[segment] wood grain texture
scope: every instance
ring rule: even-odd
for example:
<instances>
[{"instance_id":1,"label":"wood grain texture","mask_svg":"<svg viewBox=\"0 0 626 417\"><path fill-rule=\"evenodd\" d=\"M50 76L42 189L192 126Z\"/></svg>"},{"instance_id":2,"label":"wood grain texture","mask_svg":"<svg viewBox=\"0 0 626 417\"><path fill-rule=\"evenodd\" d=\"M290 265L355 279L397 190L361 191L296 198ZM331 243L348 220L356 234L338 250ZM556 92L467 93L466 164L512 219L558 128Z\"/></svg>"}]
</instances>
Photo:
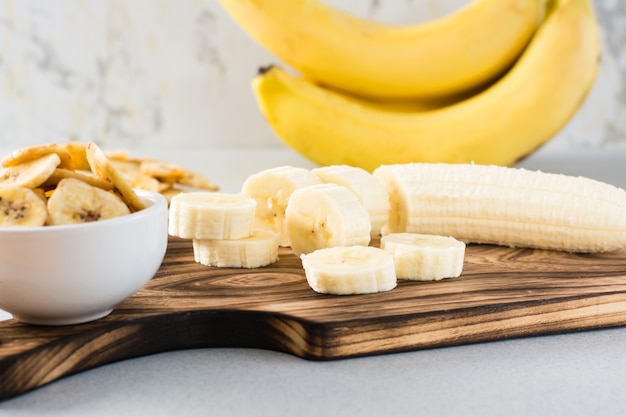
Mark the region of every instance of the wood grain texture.
<instances>
[{"instance_id":1,"label":"wood grain texture","mask_svg":"<svg viewBox=\"0 0 626 417\"><path fill-rule=\"evenodd\" d=\"M251 347L276 350L313 360L326 360L499 340L503 339L626 325L626 251L589 255L478 245L467 246L463 277L435 282L400 282L396 289L384 293L353 296L335 296L316 294L308 286L299 260L287 249L281 249L279 262L269 267L251 270L210 268L194 262L191 241L172 238L162 266L154 278L140 291L117 307L111 315L91 323L57 327L25 325L13 320L0 322L0 400L14 397L66 376L112 362L172 350L206 347Z\"/></svg>"}]
</instances>

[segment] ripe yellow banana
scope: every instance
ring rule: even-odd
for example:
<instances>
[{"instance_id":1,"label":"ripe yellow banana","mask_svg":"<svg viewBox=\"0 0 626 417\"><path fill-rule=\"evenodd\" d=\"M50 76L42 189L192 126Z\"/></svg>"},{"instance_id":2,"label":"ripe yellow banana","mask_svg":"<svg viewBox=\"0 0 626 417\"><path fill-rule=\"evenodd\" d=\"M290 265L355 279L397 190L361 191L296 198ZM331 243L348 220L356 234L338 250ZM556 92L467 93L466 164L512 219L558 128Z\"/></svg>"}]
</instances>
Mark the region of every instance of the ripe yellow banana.
<instances>
[{"instance_id":1,"label":"ripe yellow banana","mask_svg":"<svg viewBox=\"0 0 626 417\"><path fill-rule=\"evenodd\" d=\"M321 84L359 96L375 98L442 97L473 89L493 79L505 71L522 51L542 20L545 12L546 0L475 0L455 13L433 21L403 26L382 24L361 19L327 5L321 0L220 0L222 5L252 38L283 61L307 77Z\"/></svg>"},{"instance_id":2,"label":"ripe yellow banana","mask_svg":"<svg viewBox=\"0 0 626 417\"><path fill-rule=\"evenodd\" d=\"M426 162L472 162L488 164L511 165L539 147L560 130L578 109L594 82L599 65L600 49L598 29L590 0L562 0L550 13L514 66L500 80L484 91L462 102L432 111L412 113L387 111L362 105L336 92L322 88L275 67L267 69L253 80L253 88L262 112L275 132L284 142L309 159L321 165L355 165L371 171L383 163Z\"/></svg>"}]
</instances>

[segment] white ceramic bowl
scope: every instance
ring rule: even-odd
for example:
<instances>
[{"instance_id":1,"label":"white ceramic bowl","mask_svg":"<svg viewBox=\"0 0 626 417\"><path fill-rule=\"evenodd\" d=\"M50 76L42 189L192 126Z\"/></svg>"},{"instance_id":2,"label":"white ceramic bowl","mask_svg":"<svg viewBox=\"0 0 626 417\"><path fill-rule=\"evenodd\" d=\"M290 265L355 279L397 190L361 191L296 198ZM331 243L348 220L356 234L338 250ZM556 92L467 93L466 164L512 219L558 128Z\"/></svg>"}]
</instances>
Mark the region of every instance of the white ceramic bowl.
<instances>
[{"instance_id":1,"label":"white ceramic bowl","mask_svg":"<svg viewBox=\"0 0 626 417\"><path fill-rule=\"evenodd\" d=\"M116 305L133 294L152 278L161 265L167 246L168 207L166 199L158 193L137 190L137 194L149 206L141 211L111 219L87 224L20 228L0 228L0 308L9 312L18 320L27 323L45 325L66 325L92 321L108 315Z\"/></svg>"}]
</instances>

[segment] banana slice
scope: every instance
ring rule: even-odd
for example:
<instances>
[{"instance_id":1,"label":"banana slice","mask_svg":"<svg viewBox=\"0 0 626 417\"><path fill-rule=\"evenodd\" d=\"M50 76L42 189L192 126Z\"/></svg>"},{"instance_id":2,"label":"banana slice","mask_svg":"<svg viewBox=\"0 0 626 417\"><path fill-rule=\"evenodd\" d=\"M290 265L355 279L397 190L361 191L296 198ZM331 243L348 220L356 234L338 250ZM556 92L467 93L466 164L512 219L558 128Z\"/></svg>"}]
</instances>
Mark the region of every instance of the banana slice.
<instances>
[{"instance_id":1,"label":"banana slice","mask_svg":"<svg viewBox=\"0 0 626 417\"><path fill-rule=\"evenodd\" d=\"M142 160L139 169L142 174L158 179L160 181L170 183L174 183L185 177L187 174L187 170L180 166L167 162L155 160Z\"/></svg>"},{"instance_id":2,"label":"banana slice","mask_svg":"<svg viewBox=\"0 0 626 417\"><path fill-rule=\"evenodd\" d=\"M44 201L36 192L29 188L19 187L0 187L0 227L25 226L44 226L48 215L46 205Z\"/></svg>"},{"instance_id":3,"label":"banana slice","mask_svg":"<svg viewBox=\"0 0 626 417\"><path fill-rule=\"evenodd\" d=\"M178 184L189 187L194 188L211 191L219 191L219 186L202 175L198 173L191 171L187 171L186 175L178 180Z\"/></svg>"},{"instance_id":4,"label":"banana slice","mask_svg":"<svg viewBox=\"0 0 626 417\"><path fill-rule=\"evenodd\" d=\"M48 198L46 194L46 190L40 187L36 187L38 188L33 188L32 191L46 204L47 204L47 200Z\"/></svg>"},{"instance_id":5,"label":"banana slice","mask_svg":"<svg viewBox=\"0 0 626 417\"><path fill-rule=\"evenodd\" d=\"M396 287L397 283L393 259L390 253L379 248L368 246L352 246L348 247L336 247L320 249L306 255L301 255L302 264L304 268L307 281L310 287L315 291L319 293L339 295L362 294L387 291Z\"/></svg>"},{"instance_id":6,"label":"banana slice","mask_svg":"<svg viewBox=\"0 0 626 417\"><path fill-rule=\"evenodd\" d=\"M297 189L293 192L289 198L285 214L287 234L292 250L297 256L309 253L319 249L337 246L368 245L370 241L370 234L371 228L369 216L365 207L354 193L344 186L333 184L319 184Z\"/></svg>"},{"instance_id":7,"label":"banana slice","mask_svg":"<svg viewBox=\"0 0 626 417\"><path fill-rule=\"evenodd\" d=\"M190 192L178 194L171 199L170 206L168 231L170 235L186 239L239 239L249 237L253 231L256 203L254 199L238 194L207 192Z\"/></svg>"},{"instance_id":8,"label":"banana slice","mask_svg":"<svg viewBox=\"0 0 626 417\"><path fill-rule=\"evenodd\" d=\"M7 166L0 171L0 186L10 186L30 188L36 188L45 182L54 172L60 162L59 156L55 153L50 153L35 159L28 160L19 164Z\"/></svg>"},{"instance_id":9,"label":"banana slice","mask_svg":"<svg viewBox=\"0 0 626 417\"><path fill-rule=\"evenodd\" d=\"M138 175L130 179L129 182L130 185L135 188L157 192L161 193L171 188L171 184L166 183L162 182L156 178L142 173L139 173Z\"/></svg>"},{"instance_id":10,"label":"banana slice","mask_svg":"<svg viewBox=\"0 0 626 417\"><path fill-rule=\"evenodd\" d=\"M65 178L59 182L54 192L48 200L48 225L55 225L84 223L103 220L125 215L130 213L129 208L117 195L74 178Z\"/></svg>"},{"instance_id":11,"label":"banana slice","mask_svg":"<svg viewBox=\"0 0 626 417\"><path fill-rule=\"evenodd\" d=\"M64 178L72 178L80 180L90 185L109 191L113 190L114 188L113 184L109 181L89 173L78 171L73 171L61 168L57 168L44 183L40 184L45 188L54 187Z\"/></svg>"},{"instance_id":12,"label":"banana slice","mask_svg":"<svg viewBox=\"0 0 626 417\"><path fill-rule=\"evenodd\" d=\"M394 259L396 274L398 279L425 281L436 281L446 278L459 277L462 273L466 244L452 237L412 233L393 233L381 237L380 248L389 252Z\"/></svg>"},{"instance_id":13,"label":"banana slice","mask_svg":"<svg viewBox=\"0 0 626 417\"><path fill-rule=\"evenodd\" d=\"M16 166L26 162L34 160L50 154L56 154L59 158L59 162L58 167L71 170L75 170L75 166L71 154L62 146L55 143L48 143L44 144L41 144L23 147L12 152L4 157L1 161L3 167L7 167Z\"/></svg>"},{"instance_id":14,"label":"banana slice","mask_svg":"<svg viewBox=\"0 0 626 417\"><path fill-rule=\"evenodd\" d=\"M253 198L257 201L256 215L256 228L268 230L279 233L279 246L290 246L285 224L285 212L288 200L294 190L311 185L323 183L318 177L305 168L287 166L280 166L259 172L248 177L242 187L241 194Z\"/></svg>"},{"instance_id":15,"label":"banana slice","mask_svg":"<svg viewBox=\"0 0 626 417\"><path fill-rule=\"evenodd\" d=\"M86 147L86 157L93 172L97 175L106 180L110 181L121 195L122 200L134 211L138 211L144 209L145 205L137 195L126 178L111 162L98 146L93 142L89 142Z\"/></svg>"},{"instance_id":16,"label":"banana slice","mask_svg":"<svg viewBox=\"0 0 626 417\"><path fill-rule=\"evenodd\" d=\"M345 165L334 165L314 168L311 172L318 176L325 183L332 183L344 186L354 192L365 207L369 214L371 226L371 237L378 237L381 233L382 227L386 224L390 208L389 197L386 188L374 177L364 169L357 167Z\"/></svg>"},{"instance_id":17,"label":"banana slice","mask_svg":"<svg viewBox=\"0 0 626 417\"><path fill-rule=\"evenodd\" d=\"M189 192L193 192L192 191L175 188L172 187L165 190L161 191L161 194L165 197L168 202L168 205L171 205L171 202L174 197L181 194Z\"/></svg>"},{"instance_id":18,"label":"banana slice","mask_svg":"<svg viewBox=\"0 0 626 417\"><path fill-rule=\"evenodd\" d=\"M90 171L91 169L86 157L86 144L78 141L72 141L61 145L71 156L74 165L74 169L77 170Z\"/></svg>"},{"instance_id":19,"label":"banana slice","mask_svg":"<svg viewBox=\"0 0 626 417\"><path fill-rule=\"evenodd\" d=\"M141 174L140 169L140 162L135 160L112 159L107 152L107 158L109 158L110 162L117 171L129 182Z\"/></svg>"},{"instance_id":20,"label":"banana slice","mask_svg":"<svg viewBox=\"0 0 626 417\"><path fill-rule=\"evenodd\" d=\"M246 238L231 240L220 239L218 240L193 240L193 248L195 261L201 264L208 266L240 268L256 268L270 265L278 260L278 233L263 230L261 231L256 231L250 236Z\"/></svg>"}]
</instances>

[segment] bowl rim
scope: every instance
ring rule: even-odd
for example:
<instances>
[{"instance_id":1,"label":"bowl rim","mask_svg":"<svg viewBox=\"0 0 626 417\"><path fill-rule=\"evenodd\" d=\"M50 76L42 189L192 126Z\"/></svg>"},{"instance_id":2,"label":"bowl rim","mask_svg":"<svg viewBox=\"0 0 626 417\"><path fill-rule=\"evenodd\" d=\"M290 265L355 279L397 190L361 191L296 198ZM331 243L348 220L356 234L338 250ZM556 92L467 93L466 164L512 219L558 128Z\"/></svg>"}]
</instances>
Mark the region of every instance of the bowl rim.
<instances>
[{"instance_id":1,"label":"bowl rim","mask_svg":"<svg viewBox=\"0 0 626 417\"><path fill-rule=\"evenodd\" d=\"M7 227L0 227L0 236L5 235L23 235L36 233L43 234L58 233L64 231L72 231L83 230L88 231L104 227L109 227L134 221L139 217L144 217L161 208L168 205L167 199L162 194L158 192L140 189L134 189L139 198L147 204L147 207L139 211L133 212L129 214L92 222L77 224L55 225Z\"/></svg>"}]
</instances>

